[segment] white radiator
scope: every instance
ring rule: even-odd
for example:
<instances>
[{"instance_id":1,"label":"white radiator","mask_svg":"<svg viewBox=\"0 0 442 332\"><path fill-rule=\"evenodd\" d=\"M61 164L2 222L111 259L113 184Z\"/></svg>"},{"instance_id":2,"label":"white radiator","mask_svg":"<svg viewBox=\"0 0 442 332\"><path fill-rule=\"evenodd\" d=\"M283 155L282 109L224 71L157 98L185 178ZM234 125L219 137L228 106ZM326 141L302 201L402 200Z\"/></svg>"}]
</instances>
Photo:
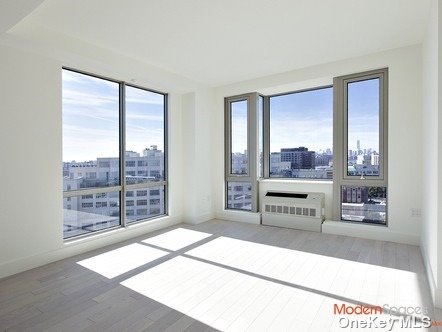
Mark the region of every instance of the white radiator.
<instances>
[{"instance_id":1,"label":"white radiator","mask_svg":"<svg viewBox=\"0 0 442 332\"><path fill-rule=\"evenodd\" d=\"M289 192L269 191L263 197L261 202L262 224L267 225L285 227L311 231L321 232L322 227L322 223L324 219L324 193Z\"/></svg>"}]
</instances>

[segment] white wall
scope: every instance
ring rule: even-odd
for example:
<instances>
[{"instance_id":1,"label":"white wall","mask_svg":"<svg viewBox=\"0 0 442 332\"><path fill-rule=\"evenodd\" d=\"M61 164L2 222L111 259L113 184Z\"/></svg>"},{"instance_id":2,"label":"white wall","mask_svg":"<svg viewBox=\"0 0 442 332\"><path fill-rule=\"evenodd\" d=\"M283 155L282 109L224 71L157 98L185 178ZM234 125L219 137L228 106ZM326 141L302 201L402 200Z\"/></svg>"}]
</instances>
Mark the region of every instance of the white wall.
<instances>
[{"instance_id":1,"label":"white wall","mask_svg":"<svg viewBox=\"0 0 442 332\"><path fill-rule=\"evenodd\" d=\"M183 150L186 157L186 161L183 165L183 186L184 190L182 199L185 207L183 211L184 222L194 224L209 220L214 218L212 206L212 184L211 180L212 166L212 138L210 125L211 121L211 112L213 96L211 88L199 88L195 92L189 93L183 96Z\"/></svg>"},{"instance_id":2,"label":"white wall","mask_svg":"<svg viewBox=\"0 0 442 332\"><path fill-rule=\"evenodd\" d=\"M427 32L423 45L423 82L422 86L423 96L423 141L422 150L424 156L428 156L423 163L423 202L421 248L426 265L428 277L433 298L438 305L442 307L442 293L440 289L442 280L441 270L442 266L442 246L441 242L442 236L441 222L442 212L442 179L441 175L442 155L439 151L442 137L440 130L442 126L442 118L440 114L442 107L442 87L440 83L442 68L440 57L442 44L441 40L442 36L440 23L442 7L438 5L438 1L434 0L432 6Z\"/></svg>"},{"instance_id":3,"label":"white wall","mask_svg":"<svg viewBox=\"0 0 442 332\"><path fill-rule=\"evenodd\" d=\"M117 55L109 54L107 64L104 60L93 70L96 59L73 56L66 60L40 55L8 46L0 45L0 93L2 102L0 126L0 184L0 220L1 224L0 239L0 278L24 270L55 260L137 236L152 230L168 226L182 221L183 201L182 170L183 158L182 149L181 94L175 92L175 88L167 89L167 73L163 73L162 88L166 88L165 92L170 92L169 105L169 174L170 216L102 234L93 236L67 244L63 242L62 218L62 179L61 175L62 153L61 67L65 65L120 79L128 80L132 77L148 78L150 73L145 67L126 66L130 59L118 59ZM175 84L173 75L170 75L171 85ZM153 89L159 86L146 86ZM144 81L136 83L144 85Z\"/></svg>"},{"instance_id":4,"label":"white wall","mask_svg":"<svg viewBox=\"0 0 442 332\"><path fill-rule=\"evenodd\" d=\"M421 66L421 46L417 45L384 52L265 77L216 88L215 93L215 110L212 123L215 137L214 148L217 152L214 156L214 172L213 176L215 211L217 218L236 220L243 218L250 222L259 223L259 217L246 212L233 212L224 210L224 192L223 155L224 148L223 97L256 91L263 93L272 93L290 91L331 83L333 77L378 68L389 67L389 193L389 227L362 226L358 232L351 225L331 222L323 228L327 232L375 238L408 243L418 244L422 218L412 218L410 208L421 208L422 173L421 108L421 83L422 79ZM261 184L261 188L270 189L283 187L292 190L304 191L309 190L314 191L323 190L326 194L326 216L331 218L331 184L310 184L304 181L292 180L283 185L279 180L267 180Z\"/></svg>"}]
</instances>

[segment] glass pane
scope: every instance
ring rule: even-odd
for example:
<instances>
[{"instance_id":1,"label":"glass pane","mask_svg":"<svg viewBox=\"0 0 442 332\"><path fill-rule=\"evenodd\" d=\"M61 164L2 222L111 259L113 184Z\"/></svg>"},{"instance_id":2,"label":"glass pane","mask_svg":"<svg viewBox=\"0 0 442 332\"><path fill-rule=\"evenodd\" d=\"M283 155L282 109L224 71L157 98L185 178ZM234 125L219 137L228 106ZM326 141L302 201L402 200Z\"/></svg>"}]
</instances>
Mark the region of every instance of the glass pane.
<instances>
[{"instance_id":1,"label":"glass pane","mask_svg":"<svg viewBox=\"0 0 442 332\"><path fill-rule=\"evenodd\" d=\"M62 85L63 143L63 191L77 190L83 188L106 187L119 185L119 85L113 82L63 69L62 74Z\"/></svg>"},{"instance_id":2,"label":"glass pane","mask_svg":"<svg viewBox=\"0 0 442 332\"><path fill-rule=\"evenodd\" d=\"M227 184L228 188L227 193L227 209L235 209L251 211L252 190L250 182L228 182Z\"/></svg>"},{"instance_id":3,"label":"glass pane","mask_svg":"<svg viewBox=\"0 0 442 332\"><path fill-rule=\"evenodd\" d=\"M247 100L234 102L230 103L231 111L231 150L232 154L231 165L231 174L248 174L247 146L248 138L247 139L248 134L247 123L248 123L247 108Z\"/></svg>"},{"instance_id":4,"label":"glass pane","mask_svg":"<svg viewBox=\"0 0 442 332\"><path fill-rule=\"evenodd\" d=\"M347 175L352 176L379 176L379 133L380 99L379 90L380 80L377 78L347 84L348 98L348 108L347 113L348 125L348 137L347 141L348 155L348 162Z\"/></svg>"},{"instance_id":5,"label":"glass pane","mask_svg":"<svg viewBox=\"0 0 442 332\"><path fill-rule=\"evenodd\" d=\"M333 92L331 87L270 97L270 177L301 178L332 179L333 137Z\"/></svg>"},{"instance_id":6,"label":"glass pane","mask_svg":"<svg viewBox=\"0 0 442 332\"><path fill-rule=\"evenodd\" d=\"M130 190L126 192L126 212L127 222L129 223L145 219L152 218L152 217L165 214L165 186L160 186L158 187L153 187L142 189Z\"/></svg>"},{"instance_id":7,"label":"glass pane","mask_svg":"<svg viewBox=\"0 0 442 332\"><path fill-rule=\"evenodd\" d=\"M126 184L144 183L150 181L159 181L165 179L164 170L165 161L164 150L164 128L165 120L164 116L165 96L161 94L127 86L126 93Z\"/></svg>"},{"instance_id":8,"label":"glass pane","mask_svg":"<svg viewBox=\"0 0 442 332\"><path fill-rule=\"evenodd\" d=\"M120 193L117 191L105 193L80 195L72 197L65 197L63 200L63 232L64 238L90 233L104 229L120 225L120 212L119 199Z\"/></svg>"},{"instance_id":9,"label":"glass pane","mask_svg":"<svg viewBox=\"0 0 442 332\"><path fill-rule=\"evenodd\" d=\"M387 216L387 187L352 186L341 186L341 214L342 220L361 222L367 223L386 224Z\"/></svg>"},{"instance_id":10,"label":"glass pane","mask_svg":"<svg viewBox=\"0 0 442 332\"><path fill-rule=\"evenodd\" d=\"M264 99L261 95L258 98L258 176L262 178L264 177L263 170L263 129L264 103Z\"/></svg>"}]
</instances>

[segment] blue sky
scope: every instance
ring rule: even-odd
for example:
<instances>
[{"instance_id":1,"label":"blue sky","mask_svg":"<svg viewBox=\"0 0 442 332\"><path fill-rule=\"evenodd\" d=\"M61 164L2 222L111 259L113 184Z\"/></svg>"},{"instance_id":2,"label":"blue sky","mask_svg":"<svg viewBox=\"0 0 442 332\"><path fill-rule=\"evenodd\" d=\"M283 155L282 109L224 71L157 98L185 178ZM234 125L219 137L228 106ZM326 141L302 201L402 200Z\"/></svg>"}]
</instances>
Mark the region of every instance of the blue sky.
<instances>
[{"instance_id":1,"label":"blue sky","mask_svg":"<svg viewBox=\"0 0 442 332\"><path fill-rule=\"evenodd\" d=\"M287 148L303 146L315 151L321 149L332 148L333 132L333 93L332 88L326 88L305 92L272 97L270 99L270 152L279 152L281 148Z\"/></svg>"},{"instance_id":2,"label":"blue sky","mask_svg":"<svg viewBox=\"0 0 442 332\"><path fill-rule=\"evenodd\" d=\"M313 151L324 150L328 148L333 149L333 88L325 88L299 93L270 97L270 152L279 152L281 148L288 148L304 146ZM359 139L362 149L371 148L379 152L379 96L379 81L375 79L350 84L348 88L349 95L348 104L348 121L349 129L348 133L349 149L355 150ZM233 103L232 108L233 113L232 122L232 152L243 152L246 148L246 109L247 105L245 101Z\"/></svg>"},{"instance_id":3,"label":"blue sky","mask_svg":"<svg viewBox=\"0 0 442 332\"><path fill-rule=\"evenodd\" d=\"M119 151L119 87L117 83L108 81L66 70L63 70L63 161L83 161L94 160L98 157L118 157ZM163 111L164 95L130 87L126 87L126 150L131 150L141 153L143 149L152 145L157 145L159 150L164 148L163 135L163 124L164 118Z\"/></svg>"},{"instance_id":4,"label":"blue sky","mask_svg":"<svg viewBox=\"0 0 442 332\"><path fill-rule=\"evenodd\" d=\"M353 150L357 149L356 142L360 139L361 149L370 148L378 152L379 152L379 79L372 79L348 84L348 125L349 129L348 133L349 149Z\"/></svg>"},{"instance_id":5,"label":"blue sky","mask_svg":"<svg viewBox=\"0 0 442 332\"><path fill-rule=\"evenodd\" d=\"M66 70L63 70L63 161L83 161L94 160L98 157L119 157L119 127L118 84L113 82ZM332 148L332 121L333 113L332 88L326 88L306 92L271 97L270 130L271 153L284 148L304 146L314 151ZM159 149L164 150L163 133L163 116L164 95L131 87L126 87L126 149L141 153L143 149L152 145L157 145ZM349 149L356 150L356 140L360 140L362 149L369 148L379 151L378 135L379 129L378 100L379 81L375 79L348 84L349 97L348 101ZM246 149L247 107L246 101L232 104L232 152L242 152Z\"/></svg>"}]
</instances>

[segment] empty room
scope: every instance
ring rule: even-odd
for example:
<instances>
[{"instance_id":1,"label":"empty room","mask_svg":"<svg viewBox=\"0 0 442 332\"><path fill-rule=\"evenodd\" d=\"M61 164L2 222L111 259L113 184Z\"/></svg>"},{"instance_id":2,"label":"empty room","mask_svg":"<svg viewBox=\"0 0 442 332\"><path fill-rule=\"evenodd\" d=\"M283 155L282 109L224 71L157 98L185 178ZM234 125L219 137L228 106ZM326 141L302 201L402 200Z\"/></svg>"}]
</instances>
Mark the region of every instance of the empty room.
<instances>
[{"instance_id":1,"label":"empty room","mask_svg":"<svg viewBox=\"0 0 442 332\"><path fill-rule=\"evenodd\" d=\"M442 81L442 5L436 0L224 0L161 0L0 0L0 331L437 331L442 331L442 179Z\"/></svg>"}]
</instances>

